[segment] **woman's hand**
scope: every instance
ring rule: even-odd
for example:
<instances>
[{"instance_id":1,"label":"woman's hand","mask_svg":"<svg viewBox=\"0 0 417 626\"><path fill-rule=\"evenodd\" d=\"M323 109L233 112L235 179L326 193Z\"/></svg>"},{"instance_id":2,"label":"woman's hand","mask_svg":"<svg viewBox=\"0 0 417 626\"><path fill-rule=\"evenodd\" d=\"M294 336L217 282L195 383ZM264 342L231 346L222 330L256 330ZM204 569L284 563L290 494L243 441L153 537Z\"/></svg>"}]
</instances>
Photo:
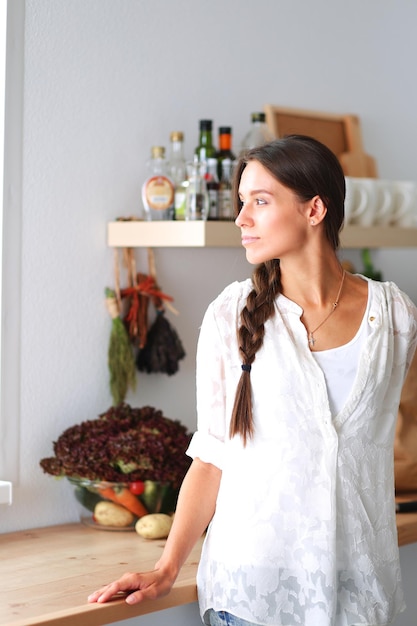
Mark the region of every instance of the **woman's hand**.
<instances>
[{"instance_id":1,"label":"woman's hand","mask_svg":"<svg viewBox=\"0 0 417 626\"><path fill-rule=\"evenodd\" d=\"M201 461L197 458L193 461L182 484L172 527L168 536L163 553L152 571L141 573L126 573L120 579L102 587L88 596L88 601L103 603L108 601L116 595L127 593L126 602L132 604L148 599L156 599L168 594L173 586L181 568L196 542L202 535L213 516L221 477L221 470L215 466ZM204 498L200 497L203 492Z\"/></svg>"},{"instance_id":2,"label":"woman's hand","mask_svg":"<svg viewBox=\"0 0 417 626\"><path fill-rule=\"evenodd\" d=\"M88 602L93 603L104 603L118 595L127 593L126 602L129 604L135 604L144 600L151 599L153 600L168 594L171 589L174 582L169 576L160 569L156 569L151 571L143 573L126 573L119 579L111 583L100 588L88 596Z\"/></svg>"}]
</instances>

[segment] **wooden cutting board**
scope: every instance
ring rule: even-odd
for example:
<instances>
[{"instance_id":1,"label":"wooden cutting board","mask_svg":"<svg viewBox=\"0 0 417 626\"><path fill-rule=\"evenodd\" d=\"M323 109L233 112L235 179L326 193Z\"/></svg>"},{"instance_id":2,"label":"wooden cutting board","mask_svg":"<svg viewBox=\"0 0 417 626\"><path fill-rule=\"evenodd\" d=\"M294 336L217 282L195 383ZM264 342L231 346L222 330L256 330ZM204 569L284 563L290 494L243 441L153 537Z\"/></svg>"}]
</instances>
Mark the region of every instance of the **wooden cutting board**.
<instances>
[{"instance_id":1,"label":"wooden cutting board","mask_svg":"<svg viewBox=\"0 0 417 626\"><path fill-rule=\"evenodd\" d=\"M338 157L346 176L377 178L377 172L376 160L364 152L361 133L360 122L358 116L350 114L344 114L340 115L331 113L265 105L264 109L268 126L274 136L278 138L292 133L308 135L314 137L329 147Z\"/></svg>"},{"instance_id":2,"label":"wooden cutting board","mask_svg":"<svg viewBox=\"0 0 417 626\"><path fill-rule=\"evenodd\" d=\"M376 178L378 177L375 159L366 153L359 151L353 152L346 152L339 155L339 160L345 175L346 176L355 177Z\"/></svg>"},{"instance_id":3,"label":"wooden cutting board","mask_svg":"<svg viewBox=\"0 0 417 626\"><path fill-rule=\"evenodd\" d=\"M365 153L363 148L362 137L359 118L354 115L345 116L345 132L349 151L342 152L339 156L339 160L346 176L376 178L378 178L376 161L373 157Z\"/></svg>"}]
</instances>

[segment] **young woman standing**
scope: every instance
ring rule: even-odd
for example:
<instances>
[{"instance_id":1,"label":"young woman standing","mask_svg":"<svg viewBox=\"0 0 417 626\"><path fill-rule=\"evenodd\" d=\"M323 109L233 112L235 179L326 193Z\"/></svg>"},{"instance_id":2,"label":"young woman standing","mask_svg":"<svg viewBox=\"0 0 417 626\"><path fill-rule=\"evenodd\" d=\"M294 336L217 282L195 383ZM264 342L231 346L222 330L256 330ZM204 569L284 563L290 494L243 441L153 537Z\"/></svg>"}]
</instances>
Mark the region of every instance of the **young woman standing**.
<instances>
[{"instance_id":1,"label":"young woman standing","mask_svg":"<svg viewBox=\"0 0 417 626\"><path fill-rule=\"evenodd\" d=\"M393 439L402 385L417 342L417 309L394 283L374 281L344 272L337 255L344 213L345 178L334 153L312 138L294 135L249 151L238 163L235 173L236 224L240 229L248 261L257 266L251 279L230 284L207 309L200 333L197 358L197 395L198 427L188 451L194 460L182 486L174 522L162 556L152 572L129 574L91 594L89 601L104 602L120 591L129 591L126 601L131 604L168 593L192 547L208 525L197 580L202 620L212 626L256 624L266 626L379 626L390 624L404 605L401 587L395 515L393 468Z\"/></svg>"}]
</instances>

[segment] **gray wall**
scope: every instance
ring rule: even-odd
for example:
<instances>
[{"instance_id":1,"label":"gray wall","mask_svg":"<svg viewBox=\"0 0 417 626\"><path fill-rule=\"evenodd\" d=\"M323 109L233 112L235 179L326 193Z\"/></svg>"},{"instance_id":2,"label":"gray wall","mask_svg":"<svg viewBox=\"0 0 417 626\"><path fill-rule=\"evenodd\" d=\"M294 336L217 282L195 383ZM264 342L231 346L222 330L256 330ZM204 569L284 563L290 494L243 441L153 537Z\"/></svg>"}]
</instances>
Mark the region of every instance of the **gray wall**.
<instances>
[{"instance_id":1,"label":"gray wall","mask_svg":"<svg viewBox=\"0 0 417 626\"><path fill-rule=\"evenodd\" d=\"M7 389L3 389L9 408L3 428L11 444L17 431L17 450L9 464L17 467L13 506L1 508L1 532L78 520L79 512L69 485L41 474L39 459L50 454L52 441L70 424L95 417L111 405L106 358L110 321L103 303L104 287L113 285L113 252L106 247L106 223L119 215L140 215L140 189L151 144L167 145L171 129L185 131L187 156L197 143L199 118L212 118L216 127L232 124L236 147L246 132L251 111L262 109L264 103L341 113L357 113L361 118L365 149L377 159L381 178L416 179L417 111L417 85L415 78L417 4L412 0L350 0L317 0L313 3L290 0L166 0L14 0L8 4L13 27L9 41L8 118L6 157L6 245L9 307L5 326L15 340L6 353ZM139 375L137 392L127 398L133 405L151 404L195 428L194 358L199 325L207 304L229 281L246 277L251 270L241 250L156 250L157 271L162 288L174 297L179 317L169 316L184 343L188 355L176 377ZM379 268L417 300L414 271L417 255L415 250L380 250L373 255ZM137 251L138 268L147 272L145 251ZM410 617L397 626L413 626L416 620ZM359 264L358 252L343 252ZM3 458L11 449L3 436ZM416 602L411 589L408 603Z\"/></svg>"}]
</instances>

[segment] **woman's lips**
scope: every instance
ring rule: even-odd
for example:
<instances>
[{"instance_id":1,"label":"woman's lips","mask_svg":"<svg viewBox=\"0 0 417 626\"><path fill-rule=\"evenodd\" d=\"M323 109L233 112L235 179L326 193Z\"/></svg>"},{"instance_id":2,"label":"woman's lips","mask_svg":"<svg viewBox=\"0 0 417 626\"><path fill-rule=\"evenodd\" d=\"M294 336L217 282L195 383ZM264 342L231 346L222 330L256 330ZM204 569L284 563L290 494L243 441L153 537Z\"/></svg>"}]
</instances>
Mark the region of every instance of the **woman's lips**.
<instances>
[{"instance_id":1,"label":"woman's lips","mask_svg":"<svg viewBox=\"0 0 417 626\"><path fill-rule=\"evenodd\" d=\"M258 240L258 238L257 237L249 236L242 236L241 240L243 246L248 245Z\"/></svg>"}]
</instances>

